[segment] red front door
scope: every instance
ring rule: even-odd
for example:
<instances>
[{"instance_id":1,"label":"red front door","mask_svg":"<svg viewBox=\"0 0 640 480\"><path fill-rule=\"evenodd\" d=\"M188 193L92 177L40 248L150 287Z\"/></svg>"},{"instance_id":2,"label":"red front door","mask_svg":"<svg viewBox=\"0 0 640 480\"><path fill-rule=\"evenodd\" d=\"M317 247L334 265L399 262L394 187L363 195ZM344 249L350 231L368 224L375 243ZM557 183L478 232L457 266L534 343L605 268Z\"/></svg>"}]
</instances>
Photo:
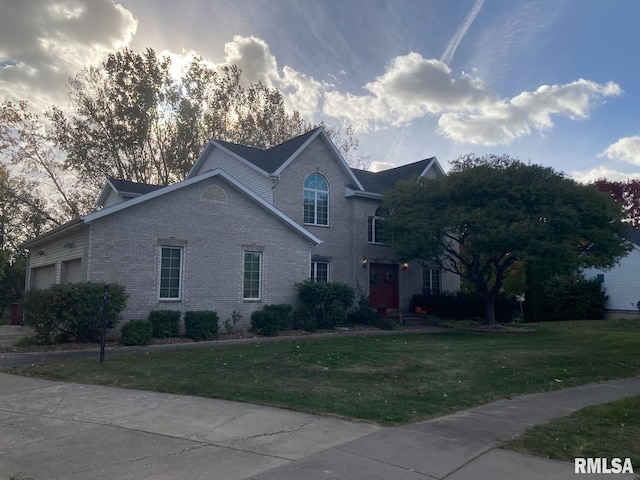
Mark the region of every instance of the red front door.
<instances>
[{"instance_id":1,"label":"red front door","mask_svg":"<svg viewBox=\"0 0 640 480\"><path fill-rule=\"evenodd\" d=\"M393 309L399 308L399 289L398 274L399 270L397 264L386 264L370 263L370 304L375 308L382 306Z\"/></svg>"}]
</instances>

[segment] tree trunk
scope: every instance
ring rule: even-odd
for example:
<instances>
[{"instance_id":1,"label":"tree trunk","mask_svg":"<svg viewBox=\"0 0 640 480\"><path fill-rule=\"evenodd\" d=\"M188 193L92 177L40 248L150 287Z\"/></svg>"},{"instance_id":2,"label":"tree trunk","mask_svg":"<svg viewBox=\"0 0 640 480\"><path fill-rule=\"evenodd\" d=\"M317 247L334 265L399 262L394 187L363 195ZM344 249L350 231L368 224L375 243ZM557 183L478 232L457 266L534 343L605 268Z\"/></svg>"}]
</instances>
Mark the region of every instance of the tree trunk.
<instances>
[{"instance_id":1,"label":"tree trunk","mask_svg":"<svg viewBox=\"0 0 640 480\"><path fill-rule=\"evenodd\" d=\"M484 295L485 309L485 325L495 325L495 297L491 295Z\"/></svg>"}]
</instances>

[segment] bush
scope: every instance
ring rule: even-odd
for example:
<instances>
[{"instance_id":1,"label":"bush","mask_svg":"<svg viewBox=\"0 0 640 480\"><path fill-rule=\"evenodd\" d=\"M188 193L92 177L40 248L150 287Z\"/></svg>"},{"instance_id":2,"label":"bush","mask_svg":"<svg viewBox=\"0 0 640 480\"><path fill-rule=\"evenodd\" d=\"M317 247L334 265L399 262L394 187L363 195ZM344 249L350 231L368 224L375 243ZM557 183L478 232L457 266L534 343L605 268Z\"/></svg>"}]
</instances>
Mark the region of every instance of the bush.
<instances>
[{"instance_id":1,"label":"bush","mask_svg":"<svg viewBox=\"0 0 640 480\"><path fill-rule=\"evenodd\" d=\"M370 306L369 298L361 297L358 302L358 307L349 313L348 320L351 323L374 326L378 323L382 317L382 315Z\"/></svg>"},{"instance_id":2,"label":"bush","mask_svg":"<svg viewBox=\"0 0 640 480\"><path fill-rule=\"evenodd\" d=\"M292 310L292 306L287 304L275 304L273 305L266 305L260 310L253 312L251 316L251 330L261 335L272 336L277 335L278 331L286 330L291 327L291 320L290 315Z\"/></svg>"},{"instance_id":3,"label":"bush","mask_svg":"<svg viewBox=\"0 0 640 480\"><path fill-rule=\"evenodd\" d=\"M346 284L338 283L316 282L308 279L307 281L296 284L300 306L306 309L314 315L318 328L322 328L333 329L337 325L345 322L354 300L355 294L354 289Z\"/></svg>"},{"instance_id":4,"label":"bush","mask_svg":"<svg viewBox=\"0 0 640 480\"><path fill-rule=\"evenodd\" d=\"M42 343L56 343L74 340L78 342L100 342L103 313L103 300L105 289L105 284L95 283L76 283L74 284L58 284L44 290L35 290L27 292L23 298L22 305L25 316L25 324L35 328L37 340ZM121 319L121 313L126 305L127 294L124 287L116 284L108 284L107 328L112 329Z\"/></svg>"},{"instance_id":5,"label":"bush","mask_svg":"<svg viewBox=\"0 0 640 480\"><path fill-rule=\"evenodd\" d=\"M315 313L308 308L305 307L295 308L291 314L292 324L292 329L297 330L304 330L310 332L316 332L318 329L318 325L316 320Z\"/></svg>"},{"instance_id":6,"label":"bush","mask_svg":"<svg viewBox=\"0 0 640 480\"><path fill-rule=\"evenodd\" d=\"M181 315L181 311L165 310L156 310L150 312L148 318L152 326L153 338L170 338L179 336L179 328Z\"/></svg>"},{"instance_id":7,"label":"bush","mask_svg":"<svg viewBox=\"0 0 640 480\"><path fill-rule=\"evenodd\" d=\"M479 294L475 293L455 292L457 293L450 293L419 295L414 295L409 306L412 312L418 307L430 314L444 319L461 320L466 319L485 318L485 306L483 297ZM495 303L495 309L496 321L506 323L511 321L516 310L517 302L514 296L504 294L500 294Z\"/></svg>"},{"instance_id":8,"label":"bush","mask_svg":"<svg viewBox=\"0 0 640 480\"><path fill-rule=\"evenodd\" d=\"M148 345L152 342L153 338L152 325L150 321L146 320L131 320L121 328L121 343L126 346L141 345Z\"/></svg>"},{"instance_id":9,"label":"bush","mask_svg":"<svg viewBox=\"0 0 640 480\"><path fill-rule=\"evenodd\" d=\"M218 335L219 321L218 314L214 311L187 311L184 318L186 336L196 341L203 341L215 339Z\"/></svg>"},{"instance_id":10,"label":"bush","mask_svg":"<svg viewBox=\"0 0 640 480\"><path fill-rule=\"evenodd\" d=\"M606 300L608 298L597 279L588 280L582 275L561 275L550 278L544 285L543 320L555 321L564 320L579 320L600 319L604 318Z\"/></svg>"}]
</instances>

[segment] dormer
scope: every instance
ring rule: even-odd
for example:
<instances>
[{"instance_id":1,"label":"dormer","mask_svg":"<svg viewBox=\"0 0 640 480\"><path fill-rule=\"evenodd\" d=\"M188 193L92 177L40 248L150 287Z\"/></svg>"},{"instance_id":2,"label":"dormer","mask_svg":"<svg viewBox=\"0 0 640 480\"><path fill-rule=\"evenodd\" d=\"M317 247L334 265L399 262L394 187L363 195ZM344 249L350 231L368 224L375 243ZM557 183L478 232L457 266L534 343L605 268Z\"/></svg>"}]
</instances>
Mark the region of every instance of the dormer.
<instances>
[{"instance_id":1,"label":"dormer","mask_svg":"<svg viewBox=\"0 0 640 480\"><path fill-rule=\"evenodd\" d=\"M113 178L109 178L106 182L96 201L96 205L101 208L105 208L132 199L163 187L161 186L127 181Z\"/></svg>"}]
</instances>

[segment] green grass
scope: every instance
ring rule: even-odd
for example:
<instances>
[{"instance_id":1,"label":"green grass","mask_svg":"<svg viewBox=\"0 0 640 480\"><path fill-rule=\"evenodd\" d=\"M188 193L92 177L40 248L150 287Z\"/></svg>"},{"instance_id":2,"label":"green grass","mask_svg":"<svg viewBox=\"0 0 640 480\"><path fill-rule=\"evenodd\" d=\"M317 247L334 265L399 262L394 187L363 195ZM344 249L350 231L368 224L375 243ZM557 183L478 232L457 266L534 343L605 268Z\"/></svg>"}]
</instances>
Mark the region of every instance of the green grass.
<instances>
[{"instance_id":1,"label":"green grass","mask_svg":"<svg viewBox=\"0 0 640 480\"><path fill-rule=\"evenodd\" d=\"M547 424L532 428L519 437L500 446L504 448L543 457L572 462L577 457L630 458L636 470L640 467L640 395L605 404L586 408L566 417L557 419Z\"/></svg>"},{"instance_id":2,"label":"green grass","mask_svg":"<svg viewBox=\"0 0 640 480\"><path fill-rule=\"evenodd\" d=\"M96 360L14 369L12 373L57 380L133 388L259 403L316 413L363 419L384 424L406 423L444 414L514 395L544 391L640 374L640 321L591 321L541 324L536 332L521 334L484 334L461 332L430 334L382 334L378 336L315 338L309 337L285 341L156 352L140 355L107 355L107 362L102 366Z\"/></svg>"}]
</instances>

